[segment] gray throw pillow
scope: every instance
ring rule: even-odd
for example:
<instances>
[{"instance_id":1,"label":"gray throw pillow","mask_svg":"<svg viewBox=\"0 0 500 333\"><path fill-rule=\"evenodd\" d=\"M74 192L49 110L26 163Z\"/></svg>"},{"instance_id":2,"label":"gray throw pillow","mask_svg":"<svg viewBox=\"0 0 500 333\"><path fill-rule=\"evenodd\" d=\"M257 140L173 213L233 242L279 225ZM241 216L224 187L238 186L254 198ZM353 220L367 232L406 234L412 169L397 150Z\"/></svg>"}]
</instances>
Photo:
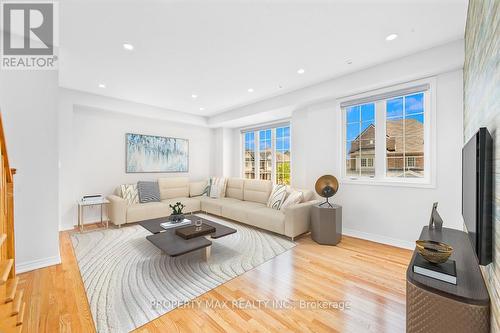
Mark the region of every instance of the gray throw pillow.
<instances>
[{"instance_id":1,"label":"gray throw pillow","mask_svg":"<svg viewBox=\"0 0 500 333\"><path fill-rule=\"evenodd\" d=\"M137 184L138 193L139 195L139 199L140 203L155 202L160 202L160 194L158 182L148 181L139 181Z\"/></svg>"}]
</instances>

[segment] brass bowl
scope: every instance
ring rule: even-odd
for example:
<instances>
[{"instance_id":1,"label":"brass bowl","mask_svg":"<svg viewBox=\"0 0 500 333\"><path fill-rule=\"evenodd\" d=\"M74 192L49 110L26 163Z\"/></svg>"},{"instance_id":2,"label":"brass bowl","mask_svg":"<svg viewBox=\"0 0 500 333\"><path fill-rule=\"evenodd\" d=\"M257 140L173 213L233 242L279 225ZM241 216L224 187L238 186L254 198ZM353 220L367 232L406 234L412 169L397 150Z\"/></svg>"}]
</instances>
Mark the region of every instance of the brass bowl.
<instances>
[{"instance_id":1,"label":"brass bowl","mask_svg":"<svg viewBox=\"0 0 500 333\"><path fill-rule=\"evenodd\" d=\"M432 263L438 264L446 262L453 252L453 248L449 245L440 242L429 240L417 240L416 245L418 253L424 257L428 261Z\"/></svg>"}]
</instances>

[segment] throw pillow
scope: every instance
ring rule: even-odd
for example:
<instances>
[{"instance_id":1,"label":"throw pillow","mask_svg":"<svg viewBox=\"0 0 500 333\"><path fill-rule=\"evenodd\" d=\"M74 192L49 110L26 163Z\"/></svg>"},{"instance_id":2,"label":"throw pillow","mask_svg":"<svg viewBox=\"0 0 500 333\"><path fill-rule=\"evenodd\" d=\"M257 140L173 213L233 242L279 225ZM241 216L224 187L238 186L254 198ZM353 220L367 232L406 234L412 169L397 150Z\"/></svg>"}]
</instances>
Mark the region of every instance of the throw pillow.
<instances>
[{"instance_id":1,"label":"throw pillow","mask_svg":"<svg viewBox=\"0 0 500 333\"><path fill-rule=\"evenodd\" d=\"M140 203L155 202L160 202L160 194L158 182L148 181L139 181L137 184L138 191L139 195L139 199Z\"/></svg>"},{"instance_id":2,"label":"throw pillow","mask_svg":"<svg viewBox=\"0 0 500 333\"><path fill-rule=\"evenodd\" d=\"M210 192L209 194L210 198L220 198L220 194L219 185L217 184L213 185L212 184L210 188Z\"/></svg>"},{"instance_id":3,"label":"throw pillow","mask_svg":"<svg viewBox=\"0 0 500 333\"><path fill-rule=\"evenodd\" d=\"M281 206L281 209L283 209L299 203L302 202L303 198L303 193L300 191L294 191L290 193Z\"/></svg>"},{"instance_id":4,"label":"throw pillow","mask_svg":"<svg viewBox=\"0 0 500 333\"><path fill-rule=\"evenodd\" d=\"M272 209L280 210L282 204L285 199L286 195L286 186L284 185L275 185L271 194L268 200L267 207L274 208Z\"/></svg>"},{"instance_id":5,"label":"throw pillow","mask_svg":"<svg viewBox=\"0 0 500 333\"><path fill-rule=\"evenodd\" d=\"M125 184L120 186L121 190L121 195L123 199L127 202L127 205L131 205L139 203L138 192L137 185L135 184Z\"/></svg>"},{"instance_id":6,"label":"throw pillow","mask_svg":"<svg viewBox=\"0 0 500 333\"><path fill-rule=\"evenodd\" d=\"M226 188L227 184L227 179L222 177L212 177L210 180L209 187L208 196L214 198L214 196L218 198L223 197L225 197Z\"/></svg>"}]
</instances>

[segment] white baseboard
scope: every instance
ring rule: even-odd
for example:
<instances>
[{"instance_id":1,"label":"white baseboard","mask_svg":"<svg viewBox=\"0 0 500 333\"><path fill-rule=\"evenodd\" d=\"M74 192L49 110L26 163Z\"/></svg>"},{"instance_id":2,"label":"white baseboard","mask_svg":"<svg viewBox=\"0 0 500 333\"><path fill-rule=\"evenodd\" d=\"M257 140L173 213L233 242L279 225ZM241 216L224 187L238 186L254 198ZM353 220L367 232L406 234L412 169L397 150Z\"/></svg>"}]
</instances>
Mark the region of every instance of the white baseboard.
<instances>
[{"instance_id":1,"label":"white baseboard","mask_svg":"<svg viewBox=\"0 0 500 333\"><path fill-rule=\"evenodd\" d=\"M59 231L65 231L72 230L74 229L76 225L70 225L63 224L59 226Z\"/></svg>"},{"instance_id":2,"label":"white baseboard","mask_svg":"<svg viewBox=\"0 0 500 333\"><path fill-rule=\"evenodd\" d=\"M70 224L63 224L59 225L59 231L64 231L73 230L78 227L78 225L73 223L68 223ZM100 220L95 220L97 221L85 221L84 226L87 225L101 223ZM113 224L110 219L109 224L109 225L113 225ZM103 221L105 221L104 219Z\"/></svg>"},{"instance_id":3,"label":"white baseboard","mask_svg":"<svg viewBox=\"0 0 500 333\"><path fill-rule=\"evenodd\" d=\"M16 263L16 273L22 273L54 265L60 264L61 260L60 256L56 256L52 257L44 258L26 262Z\"/></svg>"},{"instance_id":4,"label":"white baseboard","mask_svg":"<svg viewBox=\"0 0 500 333\"><path fill-rule=\"evenodd\" d=\"M389 245L397 247L402 248L413 250L415 249L415 243L413 242L402 240L375 234L368 233L352 229L343 228L342 233L348 236L367 240L375 242Z\"/></svg>"}]
</instances>

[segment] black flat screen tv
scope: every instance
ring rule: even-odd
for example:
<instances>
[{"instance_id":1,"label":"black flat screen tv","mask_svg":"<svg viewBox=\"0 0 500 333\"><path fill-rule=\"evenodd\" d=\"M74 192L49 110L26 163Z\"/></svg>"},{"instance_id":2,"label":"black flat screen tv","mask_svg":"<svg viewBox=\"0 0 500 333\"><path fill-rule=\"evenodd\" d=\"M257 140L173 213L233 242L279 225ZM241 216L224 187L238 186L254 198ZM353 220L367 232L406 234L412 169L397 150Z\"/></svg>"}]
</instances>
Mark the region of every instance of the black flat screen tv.
<instances>
[{"instance_id":1,"label":"black flat screen tv","mask_svg":"<svg viewBox=\"0 0 500 333\"><path fill-rule=\"evenodd\" d=\"M493 205L492 200L493 181L492 168L493 141L487 129L483 127L464 145L462 152L462 214L471 244L477 256L480 265L486 265L492 262L492 223L493 213L492 209Z\"/></svg>"}]
</instances>

